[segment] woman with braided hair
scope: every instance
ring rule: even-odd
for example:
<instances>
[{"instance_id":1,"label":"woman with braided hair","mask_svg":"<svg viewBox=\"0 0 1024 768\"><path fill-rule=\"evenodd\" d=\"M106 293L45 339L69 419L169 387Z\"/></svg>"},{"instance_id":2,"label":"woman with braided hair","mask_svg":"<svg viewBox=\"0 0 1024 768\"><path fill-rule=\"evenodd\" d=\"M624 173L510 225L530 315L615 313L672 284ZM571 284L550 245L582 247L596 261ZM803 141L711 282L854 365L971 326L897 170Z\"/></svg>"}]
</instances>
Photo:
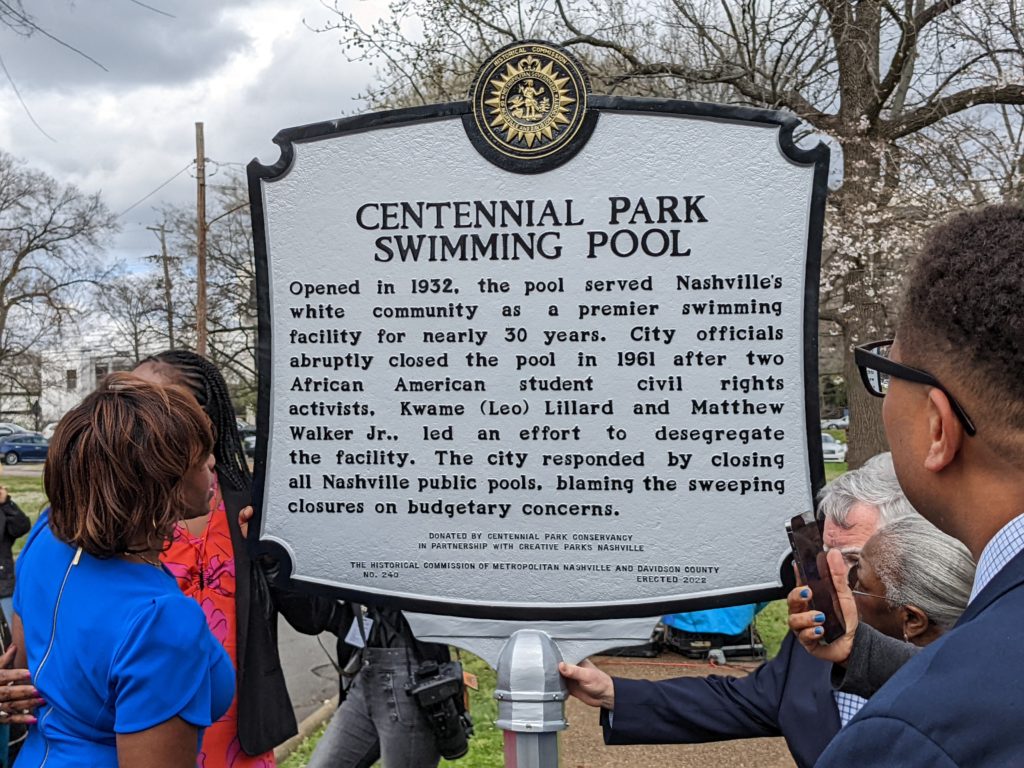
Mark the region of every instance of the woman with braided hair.
<instances>
[{"instance_id":1,"label":"woman with braided hair","mask_svg":"<svg viewBox=\"0 0 1024 768\"><path fill-rule=\"evenodd\" d=\"M236 669L237 695L226 715L206 731L199 762L206 768L266 768L274 766L273 748L298 731L280 664L277 645L277 612L260 566L248 557L240 512L250 505L251 477L237 430L236 418L224 378L210 360L186 350L171 350L146 358L135 370L136 376L163 384L175 384L189 391L209 417L215 431L215 490L207 515L178 523L169 546L160 557L174 575L182 591L201 605L214 636L222 643Z\"/></svg>"}]
</instances>

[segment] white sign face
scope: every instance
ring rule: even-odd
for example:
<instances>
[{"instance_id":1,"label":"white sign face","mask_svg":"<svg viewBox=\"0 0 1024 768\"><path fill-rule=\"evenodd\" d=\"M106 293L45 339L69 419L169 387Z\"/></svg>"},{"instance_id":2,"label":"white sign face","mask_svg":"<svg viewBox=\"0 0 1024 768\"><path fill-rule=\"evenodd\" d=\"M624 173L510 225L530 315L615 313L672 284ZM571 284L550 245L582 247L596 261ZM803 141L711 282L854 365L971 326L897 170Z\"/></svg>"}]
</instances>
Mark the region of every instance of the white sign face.
<instances>
[{"instance_id":1,"label":"white sign face","mask_svg":"<svg viewBox=\"0 0 1024 768\"><path fill-rule=\"evenodd\" d=\"M260 274L260 541L289 556L294 582L418 610L498 618L569 618L640 615L776 596L788 547L783 523L811 507L822 480L816 394L816 294L827 149L802 153L791 146L792 121L778 114L682 103L590 98L600 115L587 142L570 161L543 173L517 173L495 166L471 146L457 109L400 113L374 124L373 116L281 132L284 155L276 167L250 166Z\"/></svg>"}]
</instances>

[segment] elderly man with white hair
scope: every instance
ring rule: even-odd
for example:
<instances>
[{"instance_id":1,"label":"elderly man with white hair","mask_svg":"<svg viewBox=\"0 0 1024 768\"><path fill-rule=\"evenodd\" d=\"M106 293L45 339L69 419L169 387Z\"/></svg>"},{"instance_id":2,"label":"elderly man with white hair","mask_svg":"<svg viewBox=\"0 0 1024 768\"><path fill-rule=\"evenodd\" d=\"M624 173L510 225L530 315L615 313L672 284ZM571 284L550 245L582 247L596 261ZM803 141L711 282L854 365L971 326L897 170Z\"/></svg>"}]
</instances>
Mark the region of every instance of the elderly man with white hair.
<instances>
[{"instance_id":1,"label":"elderly man with white hair","mask_svg":"<svg viewBox=\"0 0 1024 768\"><path fill-rule=\"evenodd\" d=\"M831 665L808 654L790 633L784 641L778 655L745 678L718 676L652 681L612 678L587 661L578 666L563 664L561 670L571 694L590 706L600 707L606 744L695 743L741 738L784 736L798 766L812 766L836 733L855 715L865 700L853 694L834 691L830 683ZM830 483L819 496L819 514L823 515L825 547L839 550L852 570L866 578L874 592L857 583L854 588L864 593L863 601L884 603L885 609L869 606L896 636L928 641L949 612L963 611L973 575L973 562L964 548L936 530L917 515L898 485L889 454L882 454ZM913 547L916 539L930 552L926 558L939 568L923 568L921 575L903 573L883 587L873 581L877 567L895 577L893 570L885 571L895 547ZM926 591L919 583L937 579L941 582L963 582L962 589L946 587L945 595L955 595L950 606L901 604L897 594L916 597ZM897 526L911 518L909 542L903 528L897 528L897 536L880 540L877 560L861 563L862 547L886 524ZM932 531L941 537L938 555L932 546ZM897 627L900 616L907 620ZM889 597L882 589L894 591ZM924 532L918 521L930 530Z\"/></svg>"}]
</instances>

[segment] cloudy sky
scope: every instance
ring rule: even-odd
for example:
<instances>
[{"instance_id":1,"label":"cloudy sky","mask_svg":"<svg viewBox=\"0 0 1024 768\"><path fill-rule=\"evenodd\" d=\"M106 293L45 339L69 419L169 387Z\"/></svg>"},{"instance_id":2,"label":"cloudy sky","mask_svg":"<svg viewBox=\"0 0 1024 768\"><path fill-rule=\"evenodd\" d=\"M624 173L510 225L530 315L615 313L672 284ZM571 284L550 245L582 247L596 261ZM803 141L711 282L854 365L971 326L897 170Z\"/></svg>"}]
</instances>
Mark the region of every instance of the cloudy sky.
<instances>
[{"instance_id":1,"label":"cloudy sky","mask_svg":"<svg viewBox=\"0 0 1024 768\"><path fill-rule=\"evenodd\" d=\"M272 163L279 154L270 140L279 129L353 113L362 107L354 98L373 79L370 68L348 62L335 34L310 31L335 16L316 0L145 0L161 14L129 0L33 0L24 4L41 28L100 62L107 71L40 34L25 38L0 28L0 56L39 128L29 118L10 84L0 77L0 147L61 181L73 183L86 192L100 191L110 210L120 214L187 166L195 157L195 121L205 123L206 156L217 163L245 164L254 157ZM195 204L195 178L191 168L120 218L122 230L113 244L116 255L132 263L159 248L154 234L144 229L157 221L154 207L164 204ZM364 0L340 0L369 22L384 4Z\"/></svg>"}]
</instances>

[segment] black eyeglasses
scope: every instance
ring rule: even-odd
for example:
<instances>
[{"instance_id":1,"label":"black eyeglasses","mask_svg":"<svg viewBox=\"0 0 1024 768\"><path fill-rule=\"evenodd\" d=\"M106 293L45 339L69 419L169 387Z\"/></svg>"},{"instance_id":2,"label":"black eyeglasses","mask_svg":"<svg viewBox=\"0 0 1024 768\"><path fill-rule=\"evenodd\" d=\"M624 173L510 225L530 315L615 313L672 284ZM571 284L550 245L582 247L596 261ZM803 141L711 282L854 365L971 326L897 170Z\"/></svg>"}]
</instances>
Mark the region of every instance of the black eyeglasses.
<instances>
[{"instance_id":1,"label":"black eyeglasses","mask_svg":"<svg viewBox=\"0 0 1024 768\"><path fill-rule=\"evenodd\" d=\"M890 599L884 596L866 592L856 589L859 585L859 569L860 565L859 562L849 567L847 579L849 588L853 594L880 599L892 603Z\"/></svg>"},{"instance_id":2,"label":"black eyeglasses","mask_svg":"<svg viewBox=\"0 0 1024 768\"><path fill-rule=\"evenodd\" d=\"M891 377L935 387L944 393L949 400L952 409L964 427L968 435L974 436L977 430L972 421L955 397L932 375L924 371L893 361L888 357L894 340L889 339L872 343L855 348L854 353L855 361L859 368L864 385L870 394L879 397L886 397Z\"/></svg>"}]
</instances>

